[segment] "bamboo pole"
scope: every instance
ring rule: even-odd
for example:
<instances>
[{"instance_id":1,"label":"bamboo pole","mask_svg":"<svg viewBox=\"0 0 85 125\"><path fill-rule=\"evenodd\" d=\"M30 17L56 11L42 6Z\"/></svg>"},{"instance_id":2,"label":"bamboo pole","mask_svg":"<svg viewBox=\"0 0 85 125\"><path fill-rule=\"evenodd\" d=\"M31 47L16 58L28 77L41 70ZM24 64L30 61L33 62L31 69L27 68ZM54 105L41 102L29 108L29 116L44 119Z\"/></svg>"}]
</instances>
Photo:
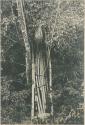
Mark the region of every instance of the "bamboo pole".
<instances>
[{"instance_id":1,"label":"bamboo pole","mask_svg":"<svg viewBox=\"0 0 85 125\"><path fill-rule=\"evenodd\" d=\"M39 69L38 64L38 57L36 57L36 84L38 97L40 107L40 111L39 114L41 114L43 112L41 99L40 94L39 82L38 75L38 67Z\"/></svg>"},{"instance_id":2,"label":"bamboo pole","mask_svg":"<svg viewBox=\"0 0 85 125\"><path fill-rule=\"evenodd\" d=\"M34 115L34 107L35 109L34 105L35 97L34 99L35 93L35 69L34 56L32 52L32 103L31 116L33 119Z\"/></svg>"},{"instance_id":3,"label":"bamboo pole","mask_svg":"<svg viewBox=\"0 0 85 125\"><path fill-rule=\"evenodd\" d=\"M37 59L37 78L38 88L40 91L39 84L39 69L40 71L39 59L37 57L36 61ZM40 92L39 90L38 101L38 107L39 113L38 111L39 115L42 111L42 104L40 96Z\"/></svg>"},{"instance_id":4,"label":"bamboo pole","mask_svg":"<svg viewBox=\"0 0 85 125\"><path fill-rule=\"evenodd\" d=\"M51 61L50 48L48 48L48 53L50 58L49 59L49 82L50 90L50 94L51 106L51 114L53 117L53 103L52 90L52 66Z\"/></svg>"},{"instance_id":5,"label":"bamboo pole","mask_svg":"<svg viewBox=\"0 0 85 125\"><path fill-rule=\"evenodd\" d=\"M38 75L39 83L41 94L42 101L43 113L45 113L46 105L46 90L45 92L46 87L44 86L46 86L46 82L44 74L45 74L45 66L46 68L45 64L45 60L46 59L42 58L42 54L40 53L39 52L38 59L38 64L39 68Z\"/></svg>"},{"instance_id":6,"label":"bamboo pole","mask_svg":"<svg viewBox=\"0 0 85 125\"><path fill-rule=\"evenodd\" d=\"M46 81L45 76L45 72L44 71L46 66L44 64L45 64L44 60L45 61L43 58L43 66L42 75L43 75L42 80L42 91L43 91L42 95L43 101L43 106L44 112L45 114L46 101L46 96L44 95L46 95L45 91Z\"/></svg>"}]
</instances>

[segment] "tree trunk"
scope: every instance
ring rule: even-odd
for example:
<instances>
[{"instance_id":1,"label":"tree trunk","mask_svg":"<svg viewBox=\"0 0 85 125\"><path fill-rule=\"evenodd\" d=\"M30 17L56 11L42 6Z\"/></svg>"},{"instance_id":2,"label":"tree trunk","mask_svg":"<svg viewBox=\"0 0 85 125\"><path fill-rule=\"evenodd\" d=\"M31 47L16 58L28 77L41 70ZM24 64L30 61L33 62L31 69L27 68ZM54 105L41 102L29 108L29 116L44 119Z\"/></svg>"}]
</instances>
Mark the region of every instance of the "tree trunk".
<instances>
[{"instance_id":1,"label":"tree trunk","mask_svg":"<svg viewBox=\"0 0 85 125\"><path fill-rule=\"evenodd\" d=\"M29 79L30 77L29 76L31 75L29 75L31 63L31 56L30 45L28 40L28 36L26 26L25 15L24 17L23 7L22 0L16 0L18 11L18 16L21 30L22 34L25 47L26 51L26 58L25 56L26 62L26 71L27 85L29 83Z\"/></svg>"}]
</instances>

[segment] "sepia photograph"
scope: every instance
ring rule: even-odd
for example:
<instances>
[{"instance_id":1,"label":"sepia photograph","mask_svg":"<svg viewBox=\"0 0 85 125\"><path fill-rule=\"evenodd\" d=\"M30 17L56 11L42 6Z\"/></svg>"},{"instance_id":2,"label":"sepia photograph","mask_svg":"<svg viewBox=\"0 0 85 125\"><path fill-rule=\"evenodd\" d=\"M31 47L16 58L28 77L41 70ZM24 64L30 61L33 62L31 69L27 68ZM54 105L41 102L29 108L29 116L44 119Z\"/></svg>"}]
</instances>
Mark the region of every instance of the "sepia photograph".
<instances>
[{"instance_id":1,"label":"sepia photograph","mask_svg":"<svg viewBox=\"0 0 85 125\"><path fill-rule=\"evenodd\" d=\"M1 8L1 69L1 125L34 125L46 125L44 124L51 125L84 125L84 0L0 0Z\"/></svg>"}]
</instances>

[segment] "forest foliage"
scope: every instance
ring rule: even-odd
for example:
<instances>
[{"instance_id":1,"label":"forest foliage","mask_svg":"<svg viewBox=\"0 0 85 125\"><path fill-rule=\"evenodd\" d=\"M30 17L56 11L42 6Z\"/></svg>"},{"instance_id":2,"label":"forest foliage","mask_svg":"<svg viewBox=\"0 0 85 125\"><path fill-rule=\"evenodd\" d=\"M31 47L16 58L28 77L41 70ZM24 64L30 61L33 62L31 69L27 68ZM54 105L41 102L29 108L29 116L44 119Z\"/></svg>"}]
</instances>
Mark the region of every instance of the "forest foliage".
<instances>
[{"instance_id":1,"label":"forest foliage","mask_svg":"<svg viewBox=\"0 0 85 125\"><path fill-rule=\"evenodd\" d=\"M83 79L84 70L83 72L84 66L83 62L84 54L84 18L83 20L84 14L84 5L83 0L61 0L63 1L55 0L57 1L51 0L53 1L43 1L45 2L39 1L25 1L24 5L23 5L26 22L28 37L30 44L35 40L35 34L39 25L43 24L42 29L44 36L43 40L45 41L46 45L51 47L52 69L52 76L53 94L54 116L54 123L70 123L74 124L83 123L83 109L79 107L83 102L82 92L83 92ZM2 123L20 123L30 119L31 109L31 80L28 86L26 83L26 79L25 68L26 68L25 61L25 47L23 41L22 35L20 31L20 27L17 12L16 3L10 0L2 1L1 6L2 7L1 24L1 28L2 52L1 54L2 58L2 84L1 82L2 88Z\"/></svg>"}]
</instances>

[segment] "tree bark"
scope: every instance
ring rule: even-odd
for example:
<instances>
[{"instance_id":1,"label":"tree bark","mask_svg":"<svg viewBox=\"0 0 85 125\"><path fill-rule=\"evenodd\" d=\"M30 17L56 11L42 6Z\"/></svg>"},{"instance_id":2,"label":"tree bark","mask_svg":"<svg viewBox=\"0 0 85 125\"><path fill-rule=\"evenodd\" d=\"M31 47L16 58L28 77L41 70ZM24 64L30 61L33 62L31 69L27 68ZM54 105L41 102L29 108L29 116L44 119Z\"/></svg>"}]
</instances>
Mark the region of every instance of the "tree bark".
<instances>
[{"instance_id":1,"label":"tree bark","mask_svg":"<svg viewBox=\"0 0 85 125\"><path fill-rule=\"evenodd\" d=\"M25 15L24 17L23 7L22 0L16 0L18 10L18 14L19 22L22 34L25 47L26 53L25 60L26 58L26 72L27 84L29 84L30 79L29 81L30 77L29 76L31 75L29 75L31 63L31 55L30 44L28 40L28 36L26 26Z\"/></svg>"}]
</instances>

